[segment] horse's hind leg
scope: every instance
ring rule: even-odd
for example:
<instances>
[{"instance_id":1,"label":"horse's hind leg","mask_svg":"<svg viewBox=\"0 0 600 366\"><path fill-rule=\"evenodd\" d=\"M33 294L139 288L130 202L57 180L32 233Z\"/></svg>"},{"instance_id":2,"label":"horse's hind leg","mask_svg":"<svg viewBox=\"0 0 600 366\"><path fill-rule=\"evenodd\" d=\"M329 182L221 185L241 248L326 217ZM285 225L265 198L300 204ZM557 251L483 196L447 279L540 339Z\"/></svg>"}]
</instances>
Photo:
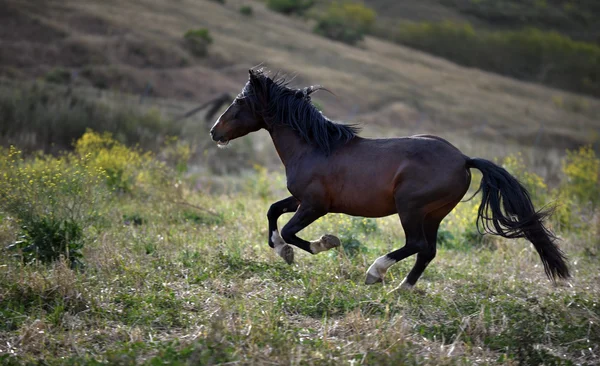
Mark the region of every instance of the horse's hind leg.
<instances>
[{"instance_id":1,"label":"horse's hind leg","mask_svg":"<svg viewBox=\"0 0 600 366\"><path fill-rule=\"evenodd\" d=\"M270 247L275 249L275 250L288 264L293 263L294 255L293 248L284 242L279 233L277 225L277 220L283 213L290 212L296 212L300 203L295 197L291 196L271 205L267 213L268 223L269 227L268 232L268 242Z\"/></svg>"},{"instance_id":2,"label":"horse's hind leg","mask_svg":"<svg viewBox=\"0 0 600 366\"><path fill-rule=\"evenodd\" d=\"M427 246L418 252L416 262L412 269L397 289L411 289L416 283L428 265L436 256L437 235L440 223L443 219L459 202L453 202L442 207L428 214L423 224L423 229L425 237L427 241Z\"/></svg>"},{"instance_id":3,"label":"horse's hind leg","mask_svg":"<svg viewBox=\"0 0 600 366\"><path fill-rule=\"evenodd\" d=\"M435 257L437 251L436 246L437 234L440 223L430 219L424 223L424 229L427 242L427 246L421 249L417 254L417 258L415 264L409 273L397 289L410 289L413 287L428 265Z\"/></svg>"},{"instance_id":4,"label":"horse's hind leg","mask_svg":"<svg viewBox=\"0 0 600 366\"><path fill-rule=\"evenodd\" d=\"M406 237L406 243L403 247L378 258L368 269L365 282L367 284L372 284L382 282L386 272L392 265L410 256L427 249L427 241L424 235L423 224L425 215L419 210L403 210L399 211L400 218Z\"/></svg>"}]
</instances>

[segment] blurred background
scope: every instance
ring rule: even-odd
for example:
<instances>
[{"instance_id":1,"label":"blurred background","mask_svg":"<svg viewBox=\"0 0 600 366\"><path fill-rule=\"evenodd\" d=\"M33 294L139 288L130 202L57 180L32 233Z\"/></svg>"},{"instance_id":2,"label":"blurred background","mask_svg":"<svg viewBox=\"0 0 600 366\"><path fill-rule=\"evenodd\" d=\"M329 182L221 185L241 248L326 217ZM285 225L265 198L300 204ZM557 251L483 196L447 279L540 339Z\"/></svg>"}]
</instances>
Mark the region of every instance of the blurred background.
<instances>
[{"instance_id":1,"label":"blurred background","mask_svg":"<svg viewBox=\"0 0 600 366\"><path fill-rule=\"evenodd\" d=\"M451 0L335 2L323 0L147 0L125 1L70 0L54 1L0 0L0 142L4 145L15 144L26 151L54 152L68 148L88 129L111 132L118 141L156 151L171 136L190 148L189 171L216 174L237 172L257 165L280 170L280 163L265 131L235 141L228 150L218 152L207 136L209 127L246 83L248 68L259 65L292 77L294 87L321 84L335 94L319 93L313 100L325 115L335 120L362 124L365 136L394 136L429 132L446 138L469 155L490 158L521 152L526 163L549 182L557 182L565 150L588 144L597 149L600 130L600 3L592 0L573 1L545 0Z\"/></svg>"}]
</instances>

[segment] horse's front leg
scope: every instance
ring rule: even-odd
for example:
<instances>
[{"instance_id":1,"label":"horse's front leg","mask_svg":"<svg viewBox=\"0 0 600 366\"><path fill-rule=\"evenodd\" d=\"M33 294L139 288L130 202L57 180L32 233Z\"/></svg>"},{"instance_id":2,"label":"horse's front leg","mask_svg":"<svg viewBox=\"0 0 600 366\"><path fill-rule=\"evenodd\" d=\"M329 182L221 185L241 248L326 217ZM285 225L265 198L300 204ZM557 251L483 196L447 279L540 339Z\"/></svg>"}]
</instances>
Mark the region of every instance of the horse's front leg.
<instances>
[{"instance_id":1,"label":"horse's front leg","mask_svg":"<svg viewBox=\"0 0 600 366\"><path fill-rule=\"evenodd\" d=\"M296 212L300 203L295 197L291 196L271 205L267 213L268 223L268 242L270 247L272 248L289 264L293 263L294 255L292 247L284 242L279 233L277 223L278 218L284 213L291 212L289 213Z\"/></svg>"},{"instance_id":2,"label":"horse's front leg","mask_svg":"<svg viewBox=\"0 0 600 366\"><path fill-rule=\"evenodd\" d=\"M320 252L328 250L341 245L340 239L332 235L323 235L320 239L312 241L307 241L296 236L296 234L319 218L325 215L327 211L308 204L302 203L290 221L286 224L282 230L281 235L283 239L286 243L292 244L312 254L316 254Z\"/></svg>"}]
</instances>

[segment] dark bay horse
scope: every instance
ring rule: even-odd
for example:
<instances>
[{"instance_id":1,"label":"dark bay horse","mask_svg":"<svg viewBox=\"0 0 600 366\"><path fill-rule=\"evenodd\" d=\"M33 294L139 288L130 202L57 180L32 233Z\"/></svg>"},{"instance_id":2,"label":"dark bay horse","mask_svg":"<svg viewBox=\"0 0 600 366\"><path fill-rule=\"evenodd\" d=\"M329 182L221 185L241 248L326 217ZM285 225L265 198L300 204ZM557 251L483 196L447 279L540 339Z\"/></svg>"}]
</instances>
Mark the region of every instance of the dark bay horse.
<instances>
[{"instance_id":1,"label":"dark bay horse","mask_svg":"<svg viewBox=\"0 0 600 366\"><path fill-rule=\"evenodd\" d=\"M378 258L367 270L366 284L381 282L390 265L417 253L415 265L401 284L401 288L412 288L436 254L436 241L438 228L442 220L459 202L467 192L471 179L470 168L479 169L483 175L480 188L483 198L478 214L477 225L480 230L507 238L526 238L533 244L541 259L549 279L570 277L564 255L554 242L555 237L542 223L548 212L536 211L526 189L504 169L487 160L467 157L447 141L439 137L427 135L384 139L370 139L358 137L356 126L335 123L328 119L311 104L310 95L321 88L292 89L283 78L271 77L261 70L250 69L248 81L241 92L217 121L210 131L212 139L222 146L237 138L263 128L269 132L286 171L287 187L292 196L272 204L267 213L269 229L268 243L288 264L293 262L294 252L290 244L314 254L339 246L341 241L333 235L324 235L319 240L308 241L298 237L297 233L327 213L339 213L368 217L382 217L397 213L405 232L406 242L403 247ZM287 212L296 212L279 234L277 223L278 217Z\"/></svg>"}]
</instances>

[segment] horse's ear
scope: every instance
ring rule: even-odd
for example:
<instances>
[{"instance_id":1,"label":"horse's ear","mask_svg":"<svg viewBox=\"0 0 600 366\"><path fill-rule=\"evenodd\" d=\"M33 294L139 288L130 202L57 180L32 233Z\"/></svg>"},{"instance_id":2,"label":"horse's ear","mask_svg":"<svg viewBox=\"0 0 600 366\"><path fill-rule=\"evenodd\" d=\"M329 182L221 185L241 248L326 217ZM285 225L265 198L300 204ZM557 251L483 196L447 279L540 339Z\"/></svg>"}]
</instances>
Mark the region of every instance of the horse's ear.
<instances>
[{"instance_id":1,"label":"horse's ear","mask_svg":"<svg viewBox=\"0 0 600 366\"><path fill-rule=\"evenodd\" d=\"M250 69L248 70L249 74L249 78L252 79L256 77L255 71L252 69Z\"/></svg>"}]
</instances>

